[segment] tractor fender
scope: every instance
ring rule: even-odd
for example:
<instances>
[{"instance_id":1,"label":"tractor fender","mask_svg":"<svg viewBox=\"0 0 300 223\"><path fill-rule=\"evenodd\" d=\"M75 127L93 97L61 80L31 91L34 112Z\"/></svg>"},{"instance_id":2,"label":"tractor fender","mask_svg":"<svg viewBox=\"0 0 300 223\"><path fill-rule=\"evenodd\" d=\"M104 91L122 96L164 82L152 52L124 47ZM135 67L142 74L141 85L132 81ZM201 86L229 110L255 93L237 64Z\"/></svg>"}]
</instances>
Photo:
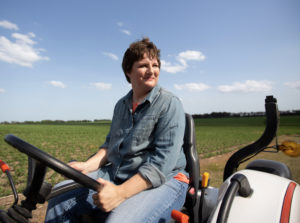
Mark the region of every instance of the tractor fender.
<instances>
[{"instance_id":1,"label":"tractor fender","mask_svg":"<svg viewBox=\"0 0 300 223\"><path fill-rule=\"evenodd\" d=\"M244 169L244 170L239 171L228 178L220 187L219 192L217 206L210 217L208 222L217 222L218 216L222 202L231 182L231 178L236 174L241 174L246 177L250 185L252 192L248 197L244 197L236 193L231 204L230 210L227 217L227 222L233 223L244 222L242 223L265 222L300 222L300 185L289 179L272 174L255 170Z\"/></svg>"}]
</instances>

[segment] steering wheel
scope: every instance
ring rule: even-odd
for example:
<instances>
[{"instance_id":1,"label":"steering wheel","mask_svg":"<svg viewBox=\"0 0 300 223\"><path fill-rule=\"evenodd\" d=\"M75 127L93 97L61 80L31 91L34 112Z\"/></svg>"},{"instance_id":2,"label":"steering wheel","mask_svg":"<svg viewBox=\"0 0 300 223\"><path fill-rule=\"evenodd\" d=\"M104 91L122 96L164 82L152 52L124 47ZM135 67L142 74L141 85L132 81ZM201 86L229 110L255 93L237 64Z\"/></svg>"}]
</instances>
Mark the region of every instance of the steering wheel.
<instances>
[{"instance_id":1,"label":"steering wheel","mask_svg":"<svg viewBox=\"0 0 300 223\"><path fill-rule=\"evenodd\" d=\"M71 179L75 181L88 188L92 189L96 191L100 187L100 183L84 174L69 166L63 162L53 157L47 153L39 149L17 137L11 134L5 137L5 141L12 146L17 149L21 152L26 154L32 158L38 161L44 165L52 169L66 177Z\"/></svg>"}]
</instances>

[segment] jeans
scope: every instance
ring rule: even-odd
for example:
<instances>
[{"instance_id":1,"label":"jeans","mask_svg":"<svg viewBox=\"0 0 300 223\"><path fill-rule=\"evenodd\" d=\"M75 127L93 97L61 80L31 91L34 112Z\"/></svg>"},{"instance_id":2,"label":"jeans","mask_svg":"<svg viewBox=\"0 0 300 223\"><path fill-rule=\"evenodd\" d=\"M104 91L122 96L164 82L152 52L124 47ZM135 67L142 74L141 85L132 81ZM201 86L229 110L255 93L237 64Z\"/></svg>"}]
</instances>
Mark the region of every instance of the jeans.
<instances>
[{"instance_id":1,"label":"jeans","mask_svg":"<svg viewBox=\"0 0 300 223\"><path fill-rule=\"evenodd\" d=\"M99 222L118 223L120 222L125 223L136 223L157 222L161 223L170 221L171 215L171 211L175 209L180 210L184 203L188 187L188 185L175 179L171 179L159 187L143 191L133 196L122 203L115 209L108 213L104 213L93 204L92 195L95 191L85 188L80 188L66 193L54 198L49 201L47 213L45 220L46 223L63 222L79 222L80 216L85 213L90 213L93 209L98 223Z\"/></svg>"}]
</instances>

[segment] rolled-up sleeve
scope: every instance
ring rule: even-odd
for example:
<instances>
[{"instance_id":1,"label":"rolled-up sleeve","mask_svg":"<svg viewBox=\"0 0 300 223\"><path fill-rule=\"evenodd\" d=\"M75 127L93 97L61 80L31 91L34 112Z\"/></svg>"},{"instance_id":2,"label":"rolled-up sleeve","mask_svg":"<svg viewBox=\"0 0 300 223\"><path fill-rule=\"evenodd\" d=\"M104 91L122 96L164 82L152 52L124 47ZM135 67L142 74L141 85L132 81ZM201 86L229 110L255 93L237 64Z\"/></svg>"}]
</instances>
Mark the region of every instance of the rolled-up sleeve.
<instances>
[{"instance_id":1,"label":"rolled-up sleeve","mask_svg":"<svg viewBox=\"0 0 300 223\"><path fill-rule=\"evenodd\" d=\"M170 102L165 112L159 117L155 131L154 136L153 146L154 148L148 157L146 161L139 169L139 173L152 184L153 187L158 187L166 181L166 176L172 173L175 168L177 163L180 158L183 141L185 125L185 116L182 104L181 103L178 98L173 96L171 97Z\"/></svg>"}]
</instances>

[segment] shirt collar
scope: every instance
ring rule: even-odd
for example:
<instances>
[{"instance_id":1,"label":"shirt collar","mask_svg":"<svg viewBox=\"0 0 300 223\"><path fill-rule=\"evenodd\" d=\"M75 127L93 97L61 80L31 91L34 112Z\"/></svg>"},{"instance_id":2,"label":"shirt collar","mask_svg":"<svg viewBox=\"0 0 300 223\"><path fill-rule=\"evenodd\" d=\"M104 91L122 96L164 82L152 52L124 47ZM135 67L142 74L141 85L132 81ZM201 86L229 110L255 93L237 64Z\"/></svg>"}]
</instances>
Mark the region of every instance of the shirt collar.
<instances>
[{"instance_id":1,"label":"shirt collar","mask_svg":"<svg viewBox=\"0 0 300 223\"><path fill-rule=\"evenodd\" d=\"M161 88L159 85L156 85L148 94L145 98L143 102L148 101L150 102L148 103L152 103L157 96Z\"/></svg>"},{"instance_id":2,"label":"shirt collar","mask_svg":"<svg viewBox=\"0 0 300 223\"><path fill-rule=\"evenodd\" d=\"M161 88L159 85L156 85L148 94L145 98L141 104L147 101L150 103L154 102L153 101L159 93L159 92ZM133 93L132 88L123 99L124 103L126 103L130 108L132 105L132 95Z\"/></svg>"}]
</instances>

